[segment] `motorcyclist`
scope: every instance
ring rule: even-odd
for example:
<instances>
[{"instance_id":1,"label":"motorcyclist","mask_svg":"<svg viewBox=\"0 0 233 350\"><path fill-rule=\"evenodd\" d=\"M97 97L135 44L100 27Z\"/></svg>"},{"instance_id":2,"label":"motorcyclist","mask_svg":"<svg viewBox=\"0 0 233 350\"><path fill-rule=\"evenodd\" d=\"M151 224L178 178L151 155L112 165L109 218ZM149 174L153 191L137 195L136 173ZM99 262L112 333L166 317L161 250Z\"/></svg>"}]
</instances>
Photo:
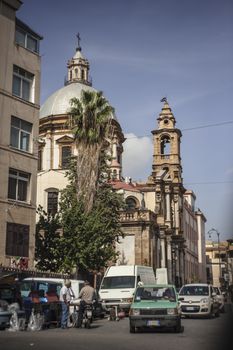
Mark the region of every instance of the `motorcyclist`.
<instances>
[{"instance_id":1,"label":"motorcyclist","mask_svg":"<svg viewBox=\"0 0 233 350\"><path fill-rule=\"evenodd\" d=\"M94 288L90 285L89 281L86 281L84 282L84 286L81 290L79 294L79 298L81 299L79 309L78 316L77 327L80 328L82 324L84 310L85 310L86 305L91 305L96 298L96 293Z\"/></svg>"}]
</instances>

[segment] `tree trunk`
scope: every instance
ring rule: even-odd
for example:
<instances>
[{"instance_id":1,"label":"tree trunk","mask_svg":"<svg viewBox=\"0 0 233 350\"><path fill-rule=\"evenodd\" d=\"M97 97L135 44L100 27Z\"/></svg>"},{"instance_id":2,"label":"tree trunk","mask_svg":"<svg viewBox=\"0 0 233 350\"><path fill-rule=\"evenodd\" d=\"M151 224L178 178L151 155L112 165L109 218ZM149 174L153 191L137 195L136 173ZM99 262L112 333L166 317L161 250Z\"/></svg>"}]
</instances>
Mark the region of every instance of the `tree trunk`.
<instances>
[{"instance_id":1,"label":"tree trunk","mask_svg":"<svg viewBox=\"0 0 233 350\"><path fill-rule=\"evenodd\" d=\"M101 145L97 144L91 145L85 145L80 142L77 146L78 150L77 163L77 180L76 184L77 196L77 200L83 200L84 204L85 211L88 212L92 209L95 195L97 187L97 183L99 175L99 163L100 157Z\"/></svg>"}]
</instances>

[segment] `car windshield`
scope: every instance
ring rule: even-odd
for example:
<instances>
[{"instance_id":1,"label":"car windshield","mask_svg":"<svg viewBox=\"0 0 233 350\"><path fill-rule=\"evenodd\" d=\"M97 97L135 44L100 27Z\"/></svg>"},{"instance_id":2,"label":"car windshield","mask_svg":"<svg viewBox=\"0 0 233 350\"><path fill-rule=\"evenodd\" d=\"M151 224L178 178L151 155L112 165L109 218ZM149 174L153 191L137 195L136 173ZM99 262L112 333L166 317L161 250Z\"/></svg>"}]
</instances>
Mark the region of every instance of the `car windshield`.
<instances>
[{"instance_id":1,"label":"car windshield","mask_svg":"<svg viewBox=\"0 0 233 350\"><path fill-rule=\"evenodd\" d=\"M138 287L136 291L135 298L135 302L137 302L143 300L158 301L156 300L176 301L176 296L175 291L173 287Z\"/></svg>"},{"instance_id":2,"label":"car windshield","mask_svg":"<svg viewBox=\"0 0 233 350\"><path fill-rule=\"evenodd\" d=\"M135 288L135 276L114 276L112 277L105 277L103 280L102 284L101 289L111 289L130 288Z\"/></svg>"},{"instance_id":3,"label":"car windshield","mask_svg":"<svg viewBox=\"0 0 233 350\"><path fill-rule=\"evenodd\" d=\"M209 290L208 286L199 286L196 285L192 286L186 286L182 287L182 288L179 294L180 295L189 296L187 295L196 296L203 296L201 295L208 296L209 294Z\"/></svg>"}]
</instances>

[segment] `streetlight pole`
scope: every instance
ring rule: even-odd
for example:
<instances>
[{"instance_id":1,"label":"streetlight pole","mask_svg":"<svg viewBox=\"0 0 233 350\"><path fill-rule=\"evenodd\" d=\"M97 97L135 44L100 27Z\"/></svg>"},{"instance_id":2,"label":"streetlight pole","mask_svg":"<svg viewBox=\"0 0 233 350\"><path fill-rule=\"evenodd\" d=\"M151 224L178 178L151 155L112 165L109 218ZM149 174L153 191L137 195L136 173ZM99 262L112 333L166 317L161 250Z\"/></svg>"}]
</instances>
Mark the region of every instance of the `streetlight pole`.
<instances>
[{"instance_id":1,"label":"streetlight pole","mask_svg":"<svg viewBox=\"0 0 233 350\"><path fill-rule=\"evenodd\" d=\"M213 228L211 229L206 233L210 236L208 237L211 238L212 233L216 233L218 238L218 246L219 262L219 282L221 282L221 265L220 250L220 237L219 239L220 234L218 230L217 232L217 230Z\"/></svg>"}]
</instances>

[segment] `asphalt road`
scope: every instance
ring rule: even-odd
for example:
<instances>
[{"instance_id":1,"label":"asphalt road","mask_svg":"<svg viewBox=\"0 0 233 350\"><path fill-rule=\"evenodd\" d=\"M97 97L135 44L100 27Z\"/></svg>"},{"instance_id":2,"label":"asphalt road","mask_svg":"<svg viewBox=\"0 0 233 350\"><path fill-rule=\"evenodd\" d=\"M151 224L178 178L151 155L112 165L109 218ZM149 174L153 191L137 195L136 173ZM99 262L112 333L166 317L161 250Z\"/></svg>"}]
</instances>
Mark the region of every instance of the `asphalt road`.
<instances>
[{"instance_id":1,"label":"asphalt road","mask_svg":"<svg viewBox=\"0 0 233 350\"><path fill-rule=\"evenodd\" d=\"M109 349L112 350L126 350L130 349L137 350L156 350L154 349L165 350L183 349L192 350L218 350L233 349L232 335L233 335L233 307L227 304L227 313L221 314L219 318L209 319L182 319L182 323L184 327L183 333L177 334L167 331L147 331L134 334L129 334L129 322L128 318L119 321L97 320L93 323L91 329L74 329L62 330L57 328L53 328L46 330L32 332L28 331L20 332L0 331L0 349L3 350L65 350L101 350Z\"/></svg>"}]
</instances>

